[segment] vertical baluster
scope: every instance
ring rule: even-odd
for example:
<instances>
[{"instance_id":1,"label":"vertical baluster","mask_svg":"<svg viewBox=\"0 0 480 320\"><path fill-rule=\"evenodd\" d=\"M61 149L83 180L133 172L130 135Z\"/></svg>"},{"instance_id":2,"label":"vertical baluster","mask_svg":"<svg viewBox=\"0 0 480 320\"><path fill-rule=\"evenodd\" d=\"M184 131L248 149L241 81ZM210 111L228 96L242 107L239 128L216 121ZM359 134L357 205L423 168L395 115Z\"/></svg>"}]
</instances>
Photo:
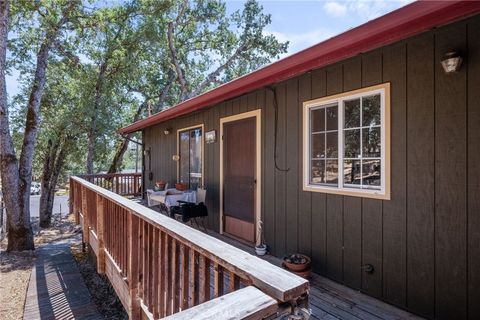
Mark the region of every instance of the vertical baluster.
<instances>
[{"instance_id":1,"label":"vertical baluster","mask_svg":"<svg viewBox=\"0 0 480 320\"><path fill-rule=\"evenodd\" d=\"M185 245L181 244L181 273L182 277L181 292L181 306L182 310L186 310L188 307L188 297L189 275L189 270L188 266L189 254L189 248Z\"/></svg>"},{"instance_id":2,"label":"vertical baluster","mask_svg":"<svg viewBox=\"0 0 480 320\"><path fill-rule=\"evenodd\" d=\"M128 272L127 276L131 300L129 314L130 318L134 320L139 320L141 317L141 313L140 302L138 294L139 270L139 264L138 255L130 254L128 258ZM127 214L127 240L129 252L135 252L139 246L138 221L139 220L133 213L129 212Z\"/></svg>"},{"instance_id":3,"label":"vertical baluster","mask_svg":"<svg viewBox=\"0 0 480 320\"><path fill-rule=\"evenodd\" d=\"M166 250L167 248L167 255L165 263L166 265L167 287L167 300L166 298L167 304L167 309L166 307L167 316L172 314L172 301L173 303L172 294L173 290L172 277L172 270L171 266L172 250L171 252L172 244L172 239L171 237L167 235Z\"/></svg>"},{"instance_id":4,"label":"vertical baluster","mask_svg":"<svg viewBox=\"0 0 480 320\"><path fill-rule=\"evenodd\" d=\"M202 303L210 300L210 261L207 257L203 256L202 256L200 268L201 277L200 292L200 303Z\"/></svg>"},{"instance_id":5,"label":"vertical baluster","mask_svg":"<svg viewBox=\"0 0 480 320\"><path fill-rule=\"evenodd\" d=\"M98 246L97 267L97 271L100 275L105 273L105 262L104 239L104 204L105 206L104 198L98 194L96 194L97 216L97 228Z\"/></svg>"},{"instance_id":6,"label":"vertical baluster","mask_svg":"<svg viewBox=\"0 0 480 320\"><path fill-rule=\"evenodd\" d=\"M142 298L146 304L146 296L148 295L147 278L148 272L147 263L148 259L147 250L147 245L148 241L147 236L148 231L147 230L147 224L143 219L142 223L143 241L142 245L143 259L143 272L142 283L143 293Z\"/></svg>"},{"instance_id":7,"label":"vertical baluster","mask_svg":"<svg viewBox=\"0 0 480 320\"><path fill-rule=\"evenodd\" d=\"M179 287L180 289L179 282L179 243L176 239L172 239L172 279L173 289L172 293L173 303L173 313L175 313L179 311Z\"/></svg>"},{"instance_id":8,"label":"vertical baluster","mask_svg":"<svg viewBox=\"0 0 480 320\"><path fill-rule=\"evenodd\" d=\"M81 186L82 202L82 207L83 223L82 227L83 233L83 243L88 244L89 242L89 229L88 218L87 197L87 191L85 187Z\"/></svg>"},{"instance_id":9,"label":"vertical baluster","mask_svg":"<svg viewBox=\"0 0 480 320\"><path fill-rule=\"evenodd\" d=\"M144 258L144 251L143 249L144 245L143 220L139 218L138 229L139 241L138 245L139 261L139 267L138 265L139 271L139 298L143 300L144 294Z\"/></svg>"},{"instance_id":10,"label":"vertical baluster","mask_svg":"<svg viewBox=\"0 0 480 320\"><path fill-rule=\"evenodd\" d=\"M123 263L123 252L124 248L122 244L121 238L124 231L124 229L122 217L122 208L119 206L117 206L117 240L116 240L118 244L118 255L117 262L120 267L122 271L123 276L125 276L125 271Z\"/></svg>"},{"instance_id":11,"label":"vertical baluster","mask_svg":"<svg viewBox=\"0 0 480 320\"><path fill-rule=\"evenodd\" d=\"M159 259L159 230L156 228L154 228L154 234L152 246L153 250L153 266L152 270L153 276L153 297L152 301L153 307L152 313L153 313L155 319L159 318L159 267L158 263Z\"/></svg>"},{"instance_id":12,"label":"vertical baluster","mask_svg":"<svg viewBox=\"0 0 480 320\"><path fill-rule=\"evenodd\" d=\"M133 177L133 190L132 192L135 196L137 193L137 189L138 191L137 184L137 177L135 174Z\"/></svg>"},{"instance_id":13,"label":"vertical baluster","mask_svg":"<svg viewBox=\"0 0 480 320\"><path fill-rule=\"evenodd\" d=\"M154 298L154 286L155 288L154 279L154 270L155 266L153 262L154 262L154 257L155 251L154 240L155 234L154 236L155 229L153 225L149 224L149 252L150 250L149 257L149 275L148 273L149 278L148 282L149 286L149 309L153 311L153 305L157 303L155 302Z\"/></svg>"},{"instance_id":14,"label":"vertical baluster","mask_svg":"<svg viewBox=\"0 0 480 320\"><path fill-rule=\"evenodd\" d=\"M122 249L122 264L125 274L125 276L127 271L125 262L126 260L126 251L127 247L124 244L125 239L126 241L125 234L126 236L125 219L125 210L122 208L120 208L120 218L122 227L120 233L120 246Z\"/></svg>"},{"instance_id":15,"label":"vertical baluster","mask_svg":"<svg viewBox=\"0 0 480 320\"><path fill-rule=\"evenodd\" d=\"M152 293L152 285L151 281L152 279L151 275L152 257L151 237L152 229L150 223L146 222L147 234L147 245L146 243L147 249L147 256L146 260L147 270L145 274L146 282L146 293L145 298L146 304L148 307L150 311L151 309L152 303L151 299Z\"/></svg>"},{"instance_id":16,"label":"vertical baluster","mask_svg":"<svg viewBox=\"0 0 480 320\"><path fill-rule=\"evenodd\" d=\"M195 250L191 249L190 262L190 273L192 278L190 282L190 297L189 306L192 307L198 305L199 301L199 265L198 260L199 254Z\"/></svg>"},{"instance_id":17,"label":"vertical baluster","mask_svg":"<svg viewBox=\"0 0 480 320\"><path fill-rule=\"evenodd\" d=\"M127 239L125 236L125 246L126 248L125 253L126 257L127 271L128 269L128 259L129 253L130 255L128 244L127 246L128 242L126 241ZM128 211L124 209L124 215L127 226L128 224L128 216L129 212Z\"/></svg>"},{"instance_id":18,"label":"vertical baluster","mask_svg":"<svg viewBox=\"0 0 480 320\"><path fill-rule=\"evenodd\" d=\"M119 206L117 205L115 205L115 210L114 223L116 227L113 229L115 230L114 235L115 235L113 240L115 245L115 256L114 254L115 259L118 264L120 263L120 258L119 260L120 253L119 234L119 230L120 228L118 216L119 216Z\"/></svg>"},{"instance_id":19,"label":"vertical baluster","mask_svg":"<svg viewBox=\"0 0 480 320\"><path fill-rule=\"evenodd\" d=\"M230 272L229 275L229 292L233 292L239 289L240 285L240 280L238 276L233 272Z\"/></svg>"},{"instance_id":20,"label":"vertical baluster","mask_svg":"<svg viewBox=\"0 0 480 320\"><path fill-rule=\"evenodd\" d=\"M160 303L160 317L165 317L166 313L166 303L165 298L166 284L164 275L165 273L166 239L166 235L163 231L160 234L160 257L158 263L160 270L159 274L160 274L159 278L160 284L160 293L159 297Z\"/></svg>"},{"instance_id":21,"label":"vertical baluster","mask_svg":"<svg viewBox=\"0 0 480 320\"><path fill-rule=\"evenodd\" d=\"M214 266L214 294L215 298L222 296L224 293L224 280L223 267L217 263L215 261Z\"/></svg>"},{"instance_id":22,"label":"vertical baluster","mask_svg":"<svg viewBox=\"0 0 480 320\"><path fill-rule=\"evenodd\" d=\"M127 267L127 273L128 271L128 257L129 253L128 248L127 241L125 241L125 264ZM129 212L127 210L123 209L123 217L125 221L125 225L128 225L128 214Z\"/></svg>"}]
</instances>

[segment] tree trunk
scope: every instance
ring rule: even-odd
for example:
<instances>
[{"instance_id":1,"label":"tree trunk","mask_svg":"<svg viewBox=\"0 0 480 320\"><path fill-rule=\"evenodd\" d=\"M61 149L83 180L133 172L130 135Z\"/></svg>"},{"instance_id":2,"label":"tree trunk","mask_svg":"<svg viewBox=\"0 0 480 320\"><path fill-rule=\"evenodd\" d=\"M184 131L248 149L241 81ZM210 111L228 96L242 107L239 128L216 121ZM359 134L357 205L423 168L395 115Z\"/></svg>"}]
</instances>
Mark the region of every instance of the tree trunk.
<instances>
[{"instance_id":1,"label":"tree trunk","mask_svg":"<svg viewBox=\"0 0 480 320\"><path fill-rule=\"evenodd\" d=\"M53 208L55 193L55 188L61 171L65 162L68 147L70 142L74 140L68 138L61 143L60 138L54 145L50 139L48 142L48 146L45 159L42 178L40 202L39 206L40 226L42 228L48 228L51 224L51 219L53 212Z\"/></svg>"},{"instance_id":2,"label":"tree trunk","mask_svg":"<svg viewBox=\"0 0 480 320\"><path fill-rule=\"evenodd\" d=\"M94 165L95 151L97 132L97 124L98 114L100 106L101 100L102 90L104 82L104 77L106 70L106 63L101 65L95 88L95 95L94 106L91 118L91 123L88 134L87 160L86 167L86 174L93 174L94 169L93 167Z\"/></svg>"},{"instance_id":3,"label":"tree trunk","mask_svg":"<svg viewBox=\"0 0 480 320\"><path fill-rule=\"evenodd\" d=\"M14 250L18 251L34 249L33 234L30 223L30 217L28 209L24 210L25 206L24 199L20 197L20 189L25 190L25 186L20 186L19 166L10 132L5 76L6 50L8 33L9 7L9 0L1 0L0 3L0 167L4 199L7 215L8 251Z\"/></svg>"},{"instance_id":4,"label":"tree trunk","mask_svg":"<svg viewBox=\"0 0 480 320\"><path fill-rule=\"evenodd\" d=\"M89 129L88 136L87 156L86 167L86 174L93 174L94 168L95 152L97 133L97 128L98 114L100 107L103 90L104 83L106 79L107 68L110 62L110 60L114 51L114 45L108 48L103 61L100 66L97 80L95 88L95 93L94 106L93 111L91 117L91 125ZM114 36L113 41L114 42L119 38L123 30L124 26L123 24L117 31ZM128 19L128 15L126 15L124 22Z\"/></svg>"},{"instance_id":5,"label":"tree trunk","mask_svg":"<svg viewBox=\"0 0 480 320\"><path fill-rule=\"evenodd\" d=\"M8 36L9 0L0 0L0 165L0 169L7 216L7 224L8 240L7 251L13 251L34 250L33 232L30 221L30 190L32 175L32 163L39 123L40 104L46 79L47 63L51 44L55 39L61 27L66 21L66 16L62 17L52 30L46 33L45 39L37 54L36 68L27 108L27 115L23 142L20 159L17 159L10 132L5 75L6 49Z\"/></svg>"},{"instance_id":6,"label":"tree trunk","mask_svg":"<svg viewBox=\"0 0 480 320\"><path fill-rule=\"evenodd\" d=\"M128 147L129 143L129 139L131 139L132 135L133 134L127 134L119 143L117 150L108 171L108 174L112 174L118 172L121 165L122 164L124 155ZM138 121L142 112L147 104L147 100L146 100L138 107L134 116L133 122L134 122Z\"/></svg>"}]
</instances>

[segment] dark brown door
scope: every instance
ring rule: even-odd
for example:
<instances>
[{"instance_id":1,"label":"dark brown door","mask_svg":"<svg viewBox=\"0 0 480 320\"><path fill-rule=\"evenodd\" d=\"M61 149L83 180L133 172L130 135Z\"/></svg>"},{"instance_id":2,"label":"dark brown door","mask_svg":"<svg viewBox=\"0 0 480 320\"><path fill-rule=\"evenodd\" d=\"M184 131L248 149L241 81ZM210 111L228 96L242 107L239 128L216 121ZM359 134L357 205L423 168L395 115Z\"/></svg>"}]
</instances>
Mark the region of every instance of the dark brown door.
<instances>
[{"instance_id":1,"label":"dark brown door","mask_svg":"<svg viewBox=\"0 0 480 320\"><path fill-rule=\"evenodd\" d=\"M224 232L250 242L255 242L255 206L256 170L255 166L256 160L256 117L252 117L236 121L225 123L223 129L223 166L224 170L223 185L223 196Z\"/></svg>"}]
</instances>

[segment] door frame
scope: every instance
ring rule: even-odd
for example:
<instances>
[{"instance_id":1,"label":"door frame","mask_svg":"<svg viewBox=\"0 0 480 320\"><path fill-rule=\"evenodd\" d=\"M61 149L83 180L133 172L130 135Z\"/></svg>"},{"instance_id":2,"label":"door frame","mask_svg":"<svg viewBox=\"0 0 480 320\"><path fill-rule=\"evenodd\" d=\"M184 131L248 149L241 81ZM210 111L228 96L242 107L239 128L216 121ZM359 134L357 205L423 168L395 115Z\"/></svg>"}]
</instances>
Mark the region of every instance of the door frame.
<instances>
[{"instance_id":1,"label":"door frame","mask_svg":"<svg viewBox=\"0 0 480 320\"><path fill-rule=\"evenodd\" d=\"M255 221L254 225L255 229L255 244L258 245L259 243L258 230L261 219L261 193L262 189L261 172L262 168L261 167L262 160L261 155L261 128L261 109L258 109L231 116L225 117L220 119L220 192L220 234L224 234L223 195L224 176L223 157L224 152L223 148L224 142L223 135L224 137L224 124L230 122L255 117L256 121L256 147L255 176L257 183L256 182L255 199Z\"/></svg>"}]
</instances>

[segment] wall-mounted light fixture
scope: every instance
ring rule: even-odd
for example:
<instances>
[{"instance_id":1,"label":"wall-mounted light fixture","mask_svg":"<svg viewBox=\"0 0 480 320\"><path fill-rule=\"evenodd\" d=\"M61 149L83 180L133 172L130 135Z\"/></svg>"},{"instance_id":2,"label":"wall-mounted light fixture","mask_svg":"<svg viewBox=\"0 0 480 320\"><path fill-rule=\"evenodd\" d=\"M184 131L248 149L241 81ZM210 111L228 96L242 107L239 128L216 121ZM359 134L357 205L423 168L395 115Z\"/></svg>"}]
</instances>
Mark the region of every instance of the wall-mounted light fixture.
<instances>
[{"instance_id":1,"label":"wall-mounted light fixture","mask_svg":"<svg viewBox=\"0 0 480 320\"><path fill-rule=\"evenodd\" d=\"M144 156L146 157L150 155L151 149L149 146L148 148L144 149Z\"/></svg>"},{"instance_id":2,"label":"wall-mounted light fixture","mask_svg":"<svg viewBox=\"0 0 480 320\"><path fill-rule=\"evenodd\" d=\"M164 134L166 135L169 135L171 133L171 129L167 128L164 130Z\"/></svg>"},{"instance_id":3,"label":"wall-mounted light fixture","mask_svg":"<svg viewBox=\"0 0 480 320\"><path fill-rule=\"evenodd\" d=\"M445 54L441 62L441 64L446 74L450 74L451 73L456 72L460 69L462 62L462 58L459 53L458 53L454 51L450 51Z\"/></svg>"},{"instance_id":4,"label":"wall-mounted light fixture","mask_svg":"<svg viewBox=\"0 0 480 320\"><path fill-rule=\"evenodd\" d=\"M178 155L173 155L172 158L173 161L179 161L180 160L180 156Z\"/></svg>"}]
</instances>

